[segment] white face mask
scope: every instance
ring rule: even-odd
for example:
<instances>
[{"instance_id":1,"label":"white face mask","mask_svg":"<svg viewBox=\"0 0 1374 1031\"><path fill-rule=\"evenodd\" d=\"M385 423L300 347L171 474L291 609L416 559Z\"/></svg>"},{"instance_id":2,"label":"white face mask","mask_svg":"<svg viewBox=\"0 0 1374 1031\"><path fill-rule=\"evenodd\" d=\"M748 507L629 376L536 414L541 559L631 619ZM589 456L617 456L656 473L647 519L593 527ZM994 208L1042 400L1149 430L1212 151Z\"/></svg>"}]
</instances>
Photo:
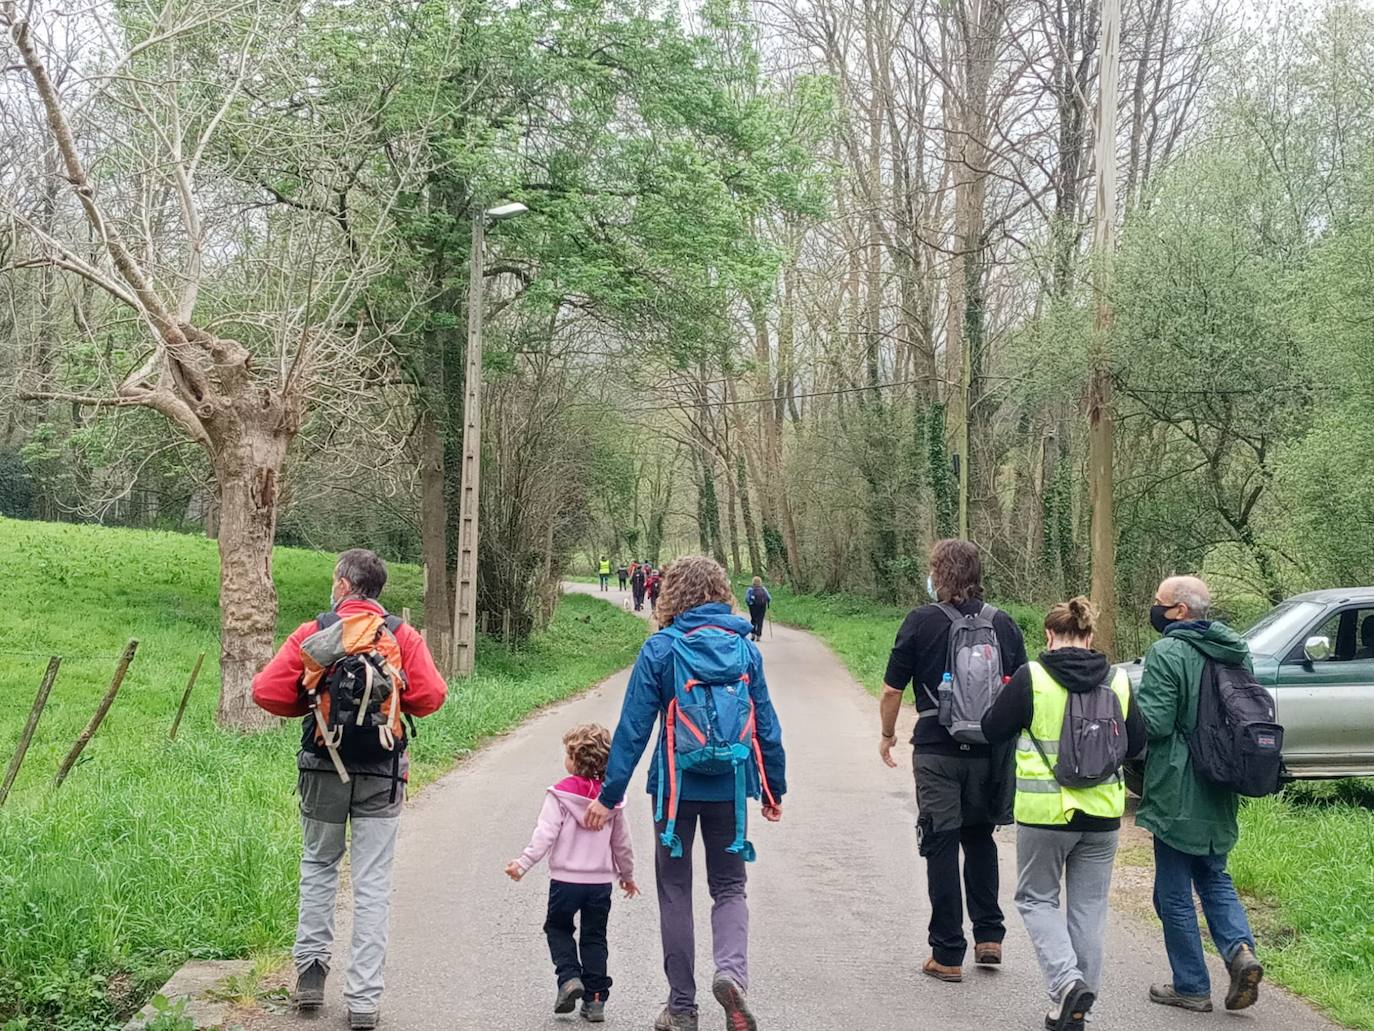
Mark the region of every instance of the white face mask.
<instances>
[{"instance_id":1,"label":"white face mask","mask_svg":"<svg viewBox=\"0 0 1374 1031\"><path fill-rule=\"evenodd\" d=\"M938 601L938 597L933 580L933 576L928 575L926 582L926 588L929 596L932 601Z\"/></svg>"}]
</instances>

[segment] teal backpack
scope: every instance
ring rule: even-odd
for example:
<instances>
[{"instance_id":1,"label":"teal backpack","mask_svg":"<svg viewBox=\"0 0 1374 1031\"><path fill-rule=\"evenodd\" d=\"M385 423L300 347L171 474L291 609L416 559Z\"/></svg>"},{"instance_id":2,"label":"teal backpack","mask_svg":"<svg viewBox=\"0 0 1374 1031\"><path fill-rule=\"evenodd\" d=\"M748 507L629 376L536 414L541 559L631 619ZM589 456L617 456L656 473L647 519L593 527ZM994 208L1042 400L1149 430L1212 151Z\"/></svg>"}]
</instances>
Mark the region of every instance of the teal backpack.
<instances>
[{"instance_id":1,"label":"teal backpack","mask_svg":"<svg viewBox=\"0 0 1374 1031\"><path fill-rule=\"evenodd\" d=\"M741 854L747 863L755 860L755 848L745 837L750 764L756 765L762 794L770 806L776 804L768 785L757 735L755 706L750 691L750 650L744 638L734 631L709 624L685 633L670 626L663 631L673 638L674 694L662 719L664 747L660 749L656 821L665 819L665 783L667 822L660 841L674 859L683 856L683 845L676 832L681 773L733 777L736 814L736 835L727 852Z\"/></svg>"}]
</instances>

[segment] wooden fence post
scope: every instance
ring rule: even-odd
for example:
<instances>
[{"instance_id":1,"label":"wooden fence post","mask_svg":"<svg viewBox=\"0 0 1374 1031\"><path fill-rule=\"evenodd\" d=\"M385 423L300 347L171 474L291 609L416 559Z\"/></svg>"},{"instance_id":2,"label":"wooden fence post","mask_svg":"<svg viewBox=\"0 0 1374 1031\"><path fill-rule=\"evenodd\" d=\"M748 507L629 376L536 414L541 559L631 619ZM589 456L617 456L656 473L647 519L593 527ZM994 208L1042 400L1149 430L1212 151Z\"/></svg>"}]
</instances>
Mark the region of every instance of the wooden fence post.
<instances>
[{"instance_id":1,"label":"wooden fence post","mask_svg":"<svg viewBox=\"0 0 1374 1031\"><path fill-rule=\"evenodd\" d=\"M54 788L60 787L85 748L100 726L109 710L121 686L139 643L137 638L130 640L116 668L111 684L89 722L77 739L57 772L54 782Z\"/></svg>"},{"instance_id":2,"label":"wooden fence post","mask_svg":"<svg viewBox=\"0 0 1374 1031\"><path fill-rule=\"evenodd\" d=\"M412 618L411 609L408 607L403 607L402 612L402 620L407 624L412 624Z\"/></svg>"},{"instance_id":3,"label":"wooden fence post","mask_svg":"<svg viewBox=\"0 0 1374 1031\"><path fill-rule=\"evenodd\" d=\"M511 637L511 611L508 609L503 612L502 627L502 635L505 646L509 648Z\"/></svg>"},{"instance_id":4,"label":"wooden fence post","mask_svg":"<svg viewBox=\"0 0 1374 1031\"><path fill-rule=\"evenodd\" d=\"M50 660L16 750L12 758L3 783L0 787L0 807L4 804L17 777L56 678L62 659L58 656L53 656Z\"/></svg>"},{"instance_id":5,"label":"wooden fence post","mask_svg":"<svg viewBox=\"0 0 1374 1031\"><path fill-rule=\"evenodd\" d=\"M205 657L205 653L201 652L196 661L183 694L173 723L169 733L169 740L175 740L178 730Z\"/></svg>"}]
</instances>

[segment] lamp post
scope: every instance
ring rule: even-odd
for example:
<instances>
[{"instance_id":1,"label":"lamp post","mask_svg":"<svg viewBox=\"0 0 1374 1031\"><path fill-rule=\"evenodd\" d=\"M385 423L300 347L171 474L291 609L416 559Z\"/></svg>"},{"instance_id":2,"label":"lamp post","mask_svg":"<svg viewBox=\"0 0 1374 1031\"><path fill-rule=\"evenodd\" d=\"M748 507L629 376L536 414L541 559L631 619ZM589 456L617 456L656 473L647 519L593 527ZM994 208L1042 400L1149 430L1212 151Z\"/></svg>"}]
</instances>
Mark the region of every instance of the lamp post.
<instances>
[{"instance_id":1,"label":"lamp post","mask_svg":"<svg viewBox=\"0 0 1374 1031\"><path fill-rule=\"evenodd\" d=\"M461 469L457 575L455 593L453 640L454 644L454 673L460 677L472 674L475 663L475 624L478 557L481 455L482 383L482 338L485 223L503 221L523 214L528 210L524 204L509 203L490 209L478 209L472 224L468 333L463 418L463 453Z\"/></svg>"}]
</instances>

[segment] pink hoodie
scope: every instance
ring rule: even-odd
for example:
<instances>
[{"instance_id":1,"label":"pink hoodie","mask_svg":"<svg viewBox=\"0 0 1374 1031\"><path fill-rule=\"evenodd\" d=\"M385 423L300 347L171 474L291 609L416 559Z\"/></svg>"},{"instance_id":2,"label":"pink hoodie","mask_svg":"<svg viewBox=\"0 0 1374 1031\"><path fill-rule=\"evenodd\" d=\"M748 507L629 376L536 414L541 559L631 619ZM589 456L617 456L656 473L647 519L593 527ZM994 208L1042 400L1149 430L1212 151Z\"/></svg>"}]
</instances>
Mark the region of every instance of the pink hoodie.
<instances>
[{"instance_id":1,"label":"pink hoodie","mask_svg":"<svg viewBox=\"0 0 1374 1031\"><path fill-rule=\"evenodd\" d=\"M544 857L548 857L551 878L569 883L598 884L633 879L634 856L629 831L620 806L613 812L605 828L597 833L585 827L586 809L600 794L601 782L581 777L571 776L548 789L538 821L529 845L517 862L525 874Z\"/></svg>"}]
</instances>

